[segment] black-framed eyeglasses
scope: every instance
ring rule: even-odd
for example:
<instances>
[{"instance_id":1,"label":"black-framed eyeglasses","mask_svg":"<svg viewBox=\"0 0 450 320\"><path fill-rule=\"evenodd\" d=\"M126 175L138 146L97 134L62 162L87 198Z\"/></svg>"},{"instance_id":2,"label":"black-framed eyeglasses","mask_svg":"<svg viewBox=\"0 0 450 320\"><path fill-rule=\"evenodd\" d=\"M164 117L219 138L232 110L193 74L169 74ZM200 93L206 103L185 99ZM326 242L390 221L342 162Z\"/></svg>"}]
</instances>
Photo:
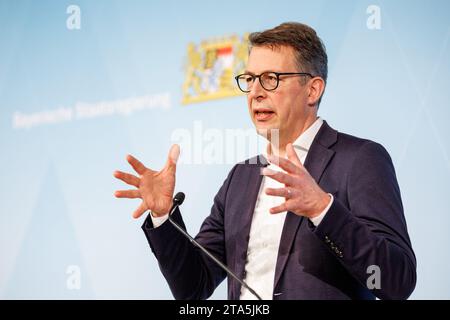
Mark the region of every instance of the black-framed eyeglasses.
<instances>
[{"instance_id":1,"label":"black-framed eyeglasses","mask_svg":"<svg viewBox=\"0 0 450 320\"><path fill-rule=\"evenodd\" d=\"M258 75L251 74L247 73L241 74L235 77L238 86L241 91L248 94L251 90L256 78L258 78L262 87L268 91L272 91L276 89L279 84L280 76L289 75L294 76L298 75L299 76L308 76L312 78L314 77L312 74L303 72L286 72L282 73L278 72L272 72L268 71L270 72L265 72Z\"/></svg>"}]
</instances>

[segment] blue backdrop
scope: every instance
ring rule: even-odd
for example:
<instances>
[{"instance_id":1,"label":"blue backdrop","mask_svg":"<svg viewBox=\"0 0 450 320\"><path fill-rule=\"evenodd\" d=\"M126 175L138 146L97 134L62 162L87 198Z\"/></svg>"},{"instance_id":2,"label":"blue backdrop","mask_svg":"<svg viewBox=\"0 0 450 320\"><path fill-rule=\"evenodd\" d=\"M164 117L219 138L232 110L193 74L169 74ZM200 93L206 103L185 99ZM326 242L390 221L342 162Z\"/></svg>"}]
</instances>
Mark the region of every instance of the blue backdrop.
<instances>
[{"instance_id":1,"label":"blue backdrop","mask_svg":"<svg viewBox=\"0 0 450 320\"><path fill-rule=\"evenodd\" d=\"M241 160L253 152L229 152L234 145L224 147L232 134L244 129L254 135L244 95L183 104L183 85L193 64L188 55L188 44L193 43L198 50L204 42L209 43L272 27L284 21L300 21L314 27L325 43L329 58L329 82L318 113L338 130L380 142L387 148L393 159L401 189L408 226L418 263L417 287L411 299L450 299L449 205L450 175L450 130L448 125L450 93L449 1L242 1L232 0L219 3L208 1L0 1L0 298L123 299L164 299L172 296L140 229L143 219L133 220L130 215L140 201L115 199L112 192L125 187L111 175L115 169L130 171L125 159L127 153L133 154L150 167L158 169L164 164L169 146L175 142L181 143L182 155L178 169L176 190L184 191L187 197L182 209L189 232L194 235L209 212L213 197L235 161ZM232 158L208 157L216 146ZM212 298L227 298L225 281Z\"/></svg>"}]
</instances>

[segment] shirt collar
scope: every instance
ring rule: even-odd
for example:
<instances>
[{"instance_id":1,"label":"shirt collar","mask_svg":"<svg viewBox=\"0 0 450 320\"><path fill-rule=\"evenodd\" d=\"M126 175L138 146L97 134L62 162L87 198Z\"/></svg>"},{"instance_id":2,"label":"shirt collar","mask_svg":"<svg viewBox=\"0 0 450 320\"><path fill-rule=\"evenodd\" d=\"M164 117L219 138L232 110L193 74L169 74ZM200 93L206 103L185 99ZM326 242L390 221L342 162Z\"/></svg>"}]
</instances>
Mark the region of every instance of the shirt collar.
<instances>
[{"instance_id":1,"label":"shirt collar","mask_svg":"<svg viewBox=\"0 0 450 320\"><path fill-rule=\"evenodd\" d=\"M308 152L314 139L317 134L323 123L323 119L319 117L317 117L316 121L306 130L292 143L294 148L298 154L299 149L306 153Z\"/></svg>"},{"instance_id":2,"label":"shirt collar","mask_svg":"<svg viewBox=\"0 0 450 320\"><path fill-rule=\"evenodd\" d=\"M317 134L323 123L323 119L321 117L317 117L317 118L314 123L303 132L292 144L298 156L302 159L301 154L307 154L315 137ZM267 150L264 150L263 155L267 160Z\"/></svg>"}]
</instances>

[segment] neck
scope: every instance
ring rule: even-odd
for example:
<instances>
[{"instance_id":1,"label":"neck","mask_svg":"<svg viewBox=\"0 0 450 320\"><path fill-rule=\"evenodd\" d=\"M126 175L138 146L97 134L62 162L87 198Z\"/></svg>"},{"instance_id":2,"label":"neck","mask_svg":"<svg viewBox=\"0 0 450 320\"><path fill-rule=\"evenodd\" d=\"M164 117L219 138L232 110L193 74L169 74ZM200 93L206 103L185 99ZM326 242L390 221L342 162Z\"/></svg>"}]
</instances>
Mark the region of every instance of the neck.
<instances>
[{"instance_id":1,"label":"neck","mask_svg":"<svg viewBox=\"0 0 450 320\"><path fill-rule=\"evenodd\" d=\"M315 116L306 120L298 129L287 136L280 134L279 138L277 137L271 137L270 142L267 147L267 154L272 154L281 157L286 157L286 147L288 143L292 143L312 125L317 119L317 115L313 115Z\"/></svg>"},{"instance_id":2,"label":"neck","mask_svg":"<svg viewBox=\"0 0 450 320\"><path fill-rule=\"evenodd\" d=\"M267 154L270 155L275 155L281 157L285 157L286 153L286 145L282 146L277 146L277 144L270 142L267 146Z\"/></svg>"}]
</instances>

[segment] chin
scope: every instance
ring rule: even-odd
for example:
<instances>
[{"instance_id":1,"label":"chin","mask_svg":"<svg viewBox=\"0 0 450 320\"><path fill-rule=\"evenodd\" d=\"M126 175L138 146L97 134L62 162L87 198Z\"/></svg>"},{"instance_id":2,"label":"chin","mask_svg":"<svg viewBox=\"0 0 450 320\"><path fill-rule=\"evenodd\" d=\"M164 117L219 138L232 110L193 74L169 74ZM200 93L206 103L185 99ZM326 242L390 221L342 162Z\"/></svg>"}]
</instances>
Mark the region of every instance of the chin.
<instances>
[{"instance_id":1,"label":"chin","mask_svg":"<svg viewBox=\"0 0 450 320\"><path fill-rule=\"evenodd\" d=\"M255 123L256 130L258 134L264 137L269 140L271 140L272 136L272 132L274 135L278 134L279 136L279 128L276 126L272 124L273 125L265 124L267 125L262 125L258 124L257 126Z\"/></svg>"}]
</instances>

